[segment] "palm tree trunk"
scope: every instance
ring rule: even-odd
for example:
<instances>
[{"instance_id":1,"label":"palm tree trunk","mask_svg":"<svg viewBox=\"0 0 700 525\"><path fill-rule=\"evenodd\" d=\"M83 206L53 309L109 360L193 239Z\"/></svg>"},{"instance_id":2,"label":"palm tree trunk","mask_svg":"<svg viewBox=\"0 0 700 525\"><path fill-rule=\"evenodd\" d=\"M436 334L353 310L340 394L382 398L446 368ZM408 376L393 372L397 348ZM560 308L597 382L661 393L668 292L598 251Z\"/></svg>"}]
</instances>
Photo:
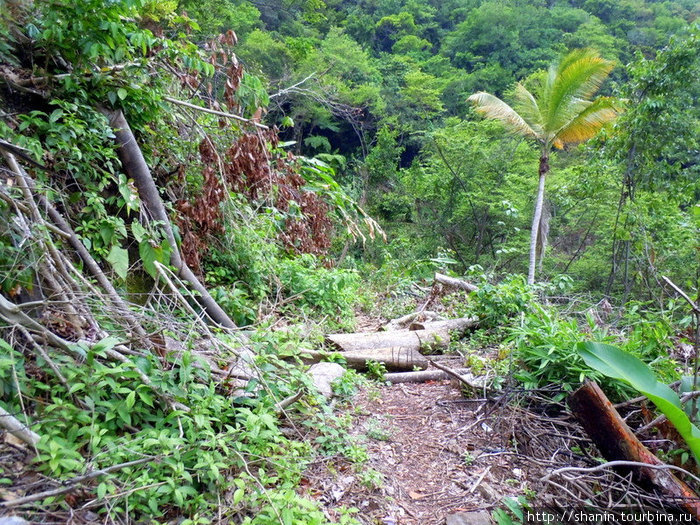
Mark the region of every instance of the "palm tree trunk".
<instances>
[{"instance_id":1,"label":"palm tree trunk","mask_svg":"<svg viewBox=\"0 0 700 525\"><path fill-rule=\"evenodd\" d=\"M539 171L539 183L531 232L528 279L528 284L532 285L535 281L535 275L537 260L537 244L544 199L545 181L546 175L549 170L549 159L547 150L543 152L540 158Z\"/></svg>"}]
</instances>

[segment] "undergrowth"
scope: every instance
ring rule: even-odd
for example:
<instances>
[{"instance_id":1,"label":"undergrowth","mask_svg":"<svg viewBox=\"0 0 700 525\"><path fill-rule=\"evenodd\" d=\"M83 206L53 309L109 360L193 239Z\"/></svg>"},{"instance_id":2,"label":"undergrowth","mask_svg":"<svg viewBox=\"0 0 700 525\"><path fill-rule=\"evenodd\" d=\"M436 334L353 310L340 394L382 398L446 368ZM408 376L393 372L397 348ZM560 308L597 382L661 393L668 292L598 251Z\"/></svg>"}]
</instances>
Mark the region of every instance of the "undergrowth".
<instances>
[{"instance_id":1,"label":"undergrowth","mask_svg":"<svg viewBox=\"0 0 700 525\"><path fill-rule=\"evenodd\" d=\"M333 415L312 393L304 398L292 420L305 429L305 436L282 431L287 425L274 408L275 402L303 387L314 391L298 365L279 360L270 350L283 341L269 337L266 342L253 343L258 352L257 367L264 373L260 381L252 381L232 399L225 386L214 381L194 353L186 352L166 370L159 368L155 360L139 356L128 363L105 362L106 351L117 341L108 339L86 350L86 361L78 366L69 359L57 360L67 382L66 386L42 371L46 363L19 355L9 344L1 342L8 355L0 369L0 385L4 398L17 400L6 408L18 414L24 409L35 414L33 429L42 436L33 467L42 474L60 481L117 464L144 459L143 463L118 470L86 486L78 498L84 504L108 500L109 504L99 510L105 520L127 514L134 519L149 518L149 523L164 523L178 516L188 518L181 523L211 523L207 517L218 515L243 524L324 524L328 522L316 503L299 495L296 489L306 466L317 454L341 455L358 464L367 460L362 447L346 440L347 421ZM135 369L144 370L163 393L191 408L190 412L164 409L149 387L142 383ZM41 504L45 509L64 507L60 499L47 497ZM353 523L348 511L340 523ZM280 373L287 379L279 382Z\"/></svg>"},{"instance_id":2,"label":"undergrowth","mask_svg":"<svg viewBox=\"0 0 700 525\"><path fill-rule=\"evenodd\" d=\"M622 399L631 391L620 382L610 380L586 366L576 350L576 345L582 341L595 341L614 344L651 365L661 380L667 383L679 379L682 365L673 359L672 350L678 334L690 325L691 318L684 314L683 305L670 300L660 312L637 302L628 303L621 309L622 315L605 314L606 320L601 319L594 305L583 303L577 313L568 313L558 306L547 303L546 295L566 292L568 282L558 282L528 287L523 277L518 275L507 277L495 285L483 273L478 282L479 290L469 295L454 294L442 299L452 316L476 316L480 319L479 327L466 341L453 345L453 350L460 351L476 370L488 368L499 374L508 373L527 389L555 384L560 387L559 400L575 389L587 378L600 382L613 399ZM480 357L477 350L485 347L493 347L496 355L495 362L490 364Z\"/></svg>"}]
</instances>

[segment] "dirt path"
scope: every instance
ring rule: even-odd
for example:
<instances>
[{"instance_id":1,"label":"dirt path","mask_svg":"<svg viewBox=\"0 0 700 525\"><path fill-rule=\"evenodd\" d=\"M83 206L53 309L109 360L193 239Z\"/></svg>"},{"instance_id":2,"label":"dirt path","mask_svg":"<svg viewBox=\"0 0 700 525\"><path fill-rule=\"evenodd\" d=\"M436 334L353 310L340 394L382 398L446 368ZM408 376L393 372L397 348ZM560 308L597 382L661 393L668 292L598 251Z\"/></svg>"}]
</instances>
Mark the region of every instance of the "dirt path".
<instances>
[{"instance_id":1,"label":"dirt path","mask_svg":"<svg viewBox=\"0 0 700 525\"><path fill-rule=\"evenodd\" d=\"M365 444L370 457L362 472L353 474L351 469L336 465L315 465L308 474L317 500L322 502L332 517L332 509L342 506L359 508L357 516L362 523L392 525L444 525L447 516L459 512L485 511L481 517L485 521L492 508L506 495L516 496L528 490L526 468L518 463L517 455L510 448L511 423L496 415L482 423L476 415L489 407L482 401L465 401L456 386L447 381L422 384L408 384L371 388L357 395L348 411L356 416L351 433Z\"/></svg>"}]
</instances>

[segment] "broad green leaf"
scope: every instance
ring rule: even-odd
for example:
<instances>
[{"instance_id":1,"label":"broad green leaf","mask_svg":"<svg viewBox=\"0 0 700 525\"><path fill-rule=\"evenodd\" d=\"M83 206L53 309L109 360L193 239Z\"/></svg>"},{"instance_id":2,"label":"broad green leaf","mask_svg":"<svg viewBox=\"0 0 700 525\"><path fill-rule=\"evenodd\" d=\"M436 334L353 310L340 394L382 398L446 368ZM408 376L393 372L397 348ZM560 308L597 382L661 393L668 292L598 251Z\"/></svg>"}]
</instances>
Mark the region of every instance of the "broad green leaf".
<instances>
[{"instance_id":1,"label":"broad green leaf","mask_svg":"<svg viewBox=\"0 0 700 525\"><path fill-rule=\"evenodd\" d=\"M144 239L145 239L148 233L146 229L137 221L133 221L131 227L132 233L136 241L140 243Z\"/></svg>"},{"instance_id":2,"label":"broad green leaf","mask_svg":"<svg viewBox=\"0 0 700 525\"><path fill-rule=\"evenodd\" d=\"M125 401L127 408L131 409L134 405L135 403L136 391L131 391L128 395Z\"/></svg>"},{"instance_id":3,"label":"broad green leaf","mask_svg":"<svg viewBox=\"0 0 700 525\"><path fill-rule=\"evenodd\" d=\"M131 425L131 417L129 409L125 403L119 403L116 409L119 416L122 421L128 425Z\"/></svg>"},{"instance_id":4,"label":"broad green leaf","mask_svg":"<svg viewBox=\"0 0 700 525\"><path fill-rule=\"evenodd\" d=\"M613 346L601 343L587 342L577 344L577 350L588 366L611 378L620 380L628 384L649 398L674 426L685 441L697 460L700 461L700 430L691 421L682 408L679 397L671 388L657 380L652 370L644 363L636 357Z\"/></svg>"},{"instance_id":5,"label":"broad green leaf","mask_svg":"<svg viewBox=\"0 0 700 525\"><path fill-rule=\"evenodd\" d=\"M115 245L111 249L106 259L111 265L116 273L122 280L126 279L129 266L129 258L127 250Z\"/></svg>"},{"instance_id":6,"label":"broad green leaf","mask_svg":"<svg viewBox=\"0 0 700 525\"><path fill-rule=\"evenodd\" d=\"M145 270L151 277L156 278L157 274L156 268L153 262L159 260L156 250L159 248L154 248L148 240L144 239L139 244L139 254Z\"/></svg>"},{"instance_id":7,"label":"broad green leaf","mask_svg":"<svg viewBox=\"0 0 700 525\"><path fill-rule=\"evenodd\" d=\"M122 341L112 336L109 336L102 339L98 342L92 347L92 352L98 353L103 351L107 351L112 349Z\"/></svg>"},{"instance_id":8,"label":"broad green leaf","mask_svg":"<svg viewBox=\"0 0 700 525\"><path fill-rule=\"evenodd\" d=\"M233 497L233 504L234 506L239 504L245 494L244 490L240 488L239 488L235 490Z\"/></svg>"}]
</instances>

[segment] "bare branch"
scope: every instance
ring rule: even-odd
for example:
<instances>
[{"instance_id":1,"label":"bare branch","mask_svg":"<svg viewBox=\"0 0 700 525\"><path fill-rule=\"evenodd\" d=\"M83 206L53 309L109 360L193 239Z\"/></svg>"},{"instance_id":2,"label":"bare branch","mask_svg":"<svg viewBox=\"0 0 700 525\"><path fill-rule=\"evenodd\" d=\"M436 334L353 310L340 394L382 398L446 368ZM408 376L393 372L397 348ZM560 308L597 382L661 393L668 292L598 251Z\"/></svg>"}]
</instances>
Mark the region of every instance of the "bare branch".
<instances>
[{"instance_id":1,"label":"bare branch","mask_svg":"<svg viewBox=\"0 0 700 525\"><path fill-rule=\"evenodd\" d=\"M198 111L236 120L250 124L262 129L268 130L270 127L250 119L247 119L238 115L215 110L196 105L167 96L163 98L169 102Z\"/></svg>"}]
</instances>

